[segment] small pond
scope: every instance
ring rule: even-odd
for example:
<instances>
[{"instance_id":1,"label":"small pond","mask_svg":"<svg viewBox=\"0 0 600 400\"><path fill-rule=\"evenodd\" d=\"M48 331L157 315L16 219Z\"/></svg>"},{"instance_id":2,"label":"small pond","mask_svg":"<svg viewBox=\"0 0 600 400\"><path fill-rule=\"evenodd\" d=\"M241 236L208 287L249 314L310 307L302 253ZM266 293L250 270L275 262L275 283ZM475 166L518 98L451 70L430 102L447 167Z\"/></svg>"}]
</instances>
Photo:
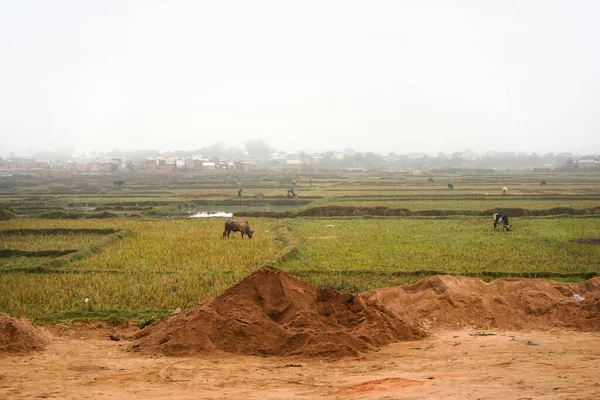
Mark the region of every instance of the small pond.
<instances>
[{"instance_id":1,"label":"small pond","mask_svg":"<svg viewBox=\"0 0 600 400\"><path fill-rule=\"evenodd\" d=\"M202 218L221 217L232 217L234 213L220 212L199 212L189 217L192 218Z\"/></svg>"},{"instance_id":2,"label":"small pond","mask_svg":"<svg viewBox=\"0 0 600 400\"><path fill-rule=\"evenodd\" d=\"M192 207L183 209L182 211L186 211L195 214L201 213L206 214L225 213L248 212L258 211L265 212L282 212L291 210L302 206L302 204L276 205L272 205L268 204L240 205L241 206L216 205L213 206L209 205Z\"/></svg>"}]
</instances>

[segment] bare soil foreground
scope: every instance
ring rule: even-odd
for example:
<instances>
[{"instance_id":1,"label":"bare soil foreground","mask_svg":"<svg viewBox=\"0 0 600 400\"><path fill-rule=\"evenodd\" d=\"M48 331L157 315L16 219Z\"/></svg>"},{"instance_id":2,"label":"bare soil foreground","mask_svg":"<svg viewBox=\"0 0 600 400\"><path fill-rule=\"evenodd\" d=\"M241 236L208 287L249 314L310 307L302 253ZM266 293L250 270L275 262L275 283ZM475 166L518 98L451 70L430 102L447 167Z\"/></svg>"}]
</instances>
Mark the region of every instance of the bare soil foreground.
<instances>
[{"instance_id":1,"label":"bare soil foreground","mask_svg":"<svg viewBox=\"0 0 600 400\"><path fill-rule=\"evenodd\" d=\"M259 270L214 299L140 330L133 326L111 327L101 323L54 325L39 328L23 319L16 319L0 314L0 399L45 398L216 398L280 398L433 399L600 399L600 278L574 285L534 279L501 279L488 284L476 279L447 276L431 277L413 285L371 291L357 296L319 289L277 271ZM121 341L110 340L109 335L120 335Z\"/></svg>"}]
</instances>

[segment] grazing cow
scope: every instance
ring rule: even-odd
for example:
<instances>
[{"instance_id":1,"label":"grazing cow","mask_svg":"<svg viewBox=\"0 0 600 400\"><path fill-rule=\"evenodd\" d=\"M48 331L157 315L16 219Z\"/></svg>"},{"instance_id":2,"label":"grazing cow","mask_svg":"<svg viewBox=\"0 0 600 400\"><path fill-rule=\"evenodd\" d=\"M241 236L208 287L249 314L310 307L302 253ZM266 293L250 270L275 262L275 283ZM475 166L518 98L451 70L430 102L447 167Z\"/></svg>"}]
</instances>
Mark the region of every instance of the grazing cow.
<instances>
[{"instance_id":1,"label":"grazing cow","mask_svg":"<svg viewBox=\"0 0 600 400\"><path fill-rule=\"evenodd\" d=\"M547 180L543 179L545 180L541 180L540 185L541 186L547 186L548 183Z\"/></svg>"},{"instance_id":2,"label":"grazing cow","mask_svg":"<svg viewBox=\"0 0 600 400\"><path fill-rule=\"evenodd\" d=\"M428 179L428 183L434 183L434 179L430 177Z\"/></svg>"},{"instance_id":3,"label":"grazing cow","mask_svg":"<svg viewBox=\"0 0 600 400\"><path fill-rule=\"evenodd\" d=\"M448 186L449 189L454 189L454 188L453 184L449 183Z\"/></svg>"},{"instance_id":4,"label":"grazing cow","mask_svg":"<svg viewBox=\"0 0 600 400\"><path fill-rule=\"evenodd\" d=\"M248 222L244 220L227 220L225 223L225 229L223 233L223 239L225 236L229 237L231 232L237 232L237 231L241 232L242 240L245 234L251 239L253 235L254 231L250 229Z\"/></svg>"},{"instance_id":5,"label":"grazing cow","mask_svg":"<svg viewBox=\"0 0 600 400\"><path fill-rule=\"evenodd\" d=\"M123 185L126 182L124 181L113 181L113 186L119 186L119 187Z\"/></svg>"},{"instance_id":6,"label":"grazing cow","mask_svg":"<svg viewBox=\"0 0 600 400\"><path fill-rule=\"evenodd\" d=\"M510 230L511 226L509 223L508 216L497 213L494 213L492 217L494 221L494 230L496 230L497 225L501 225L503 227L508 231Z\"/></svg>"}]
</instances>

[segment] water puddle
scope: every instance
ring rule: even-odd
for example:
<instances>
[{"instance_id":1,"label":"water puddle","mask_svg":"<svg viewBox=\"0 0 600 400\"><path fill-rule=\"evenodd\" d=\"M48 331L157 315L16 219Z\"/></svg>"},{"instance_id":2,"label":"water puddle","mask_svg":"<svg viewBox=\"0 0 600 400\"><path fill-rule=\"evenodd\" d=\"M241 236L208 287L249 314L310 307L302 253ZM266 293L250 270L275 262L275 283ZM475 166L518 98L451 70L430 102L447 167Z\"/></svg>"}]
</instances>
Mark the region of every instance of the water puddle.
<instances>
[{"instance_id":1,"label":"water puddle","mask_svg":"<svg viewBox=\"0 0 600 400\"><path fill-rule=\"evenodd\" d=\"M201 212L194 215L190 216L190 218L202 218L221 217L232 217L234 213L220 212Z\"/></svg>"},{"instance_id":2,"label":"water puddle","mask_svg":"<svg viewBox=\"0 0 600 400\"><path fill-rule=\"evenodd\" d=\"M281 212L291 210L301 206L297 204L281 205L280 204L274 205L267 203L257 204L233 206L229 205L214 205L185 208L181 211L189 212L193 217L199 218L216 217L232 217L232 214L238 212Z\"/></svg>"}]
</instances>

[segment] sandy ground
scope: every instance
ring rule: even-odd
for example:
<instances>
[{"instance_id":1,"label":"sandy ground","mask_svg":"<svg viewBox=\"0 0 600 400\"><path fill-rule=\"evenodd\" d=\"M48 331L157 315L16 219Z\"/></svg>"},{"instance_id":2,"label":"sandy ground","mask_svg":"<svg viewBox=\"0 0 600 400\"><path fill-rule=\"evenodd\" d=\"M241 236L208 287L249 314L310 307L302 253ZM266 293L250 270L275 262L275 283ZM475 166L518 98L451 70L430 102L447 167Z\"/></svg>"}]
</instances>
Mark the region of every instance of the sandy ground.
<instances>
[{"instance_id":1,"label":"sandy ground","mask_svg":"<svg viewBox=\"0 0 600 400\"><path fill-rule=\"evenodd\" d=\"M476 336L476 330L448 331L438 332L423 340L395 343L363 356L334 360L295 357L291 358L228 355L188 357L145 356L130 351L132 328L115 330L125 338L118 342L109 340L108 336L115 329L94 325L75 325L70 327L52 326L46 327L58 337L45 350L24 356L0 355L0 399L64 398L73 399L131 398L208 399L242 398L247 399L321 398L336 399L600 399L600 334L562 330L536 331L493 332L495 336Z\"/></svg>"}]
</instances>

